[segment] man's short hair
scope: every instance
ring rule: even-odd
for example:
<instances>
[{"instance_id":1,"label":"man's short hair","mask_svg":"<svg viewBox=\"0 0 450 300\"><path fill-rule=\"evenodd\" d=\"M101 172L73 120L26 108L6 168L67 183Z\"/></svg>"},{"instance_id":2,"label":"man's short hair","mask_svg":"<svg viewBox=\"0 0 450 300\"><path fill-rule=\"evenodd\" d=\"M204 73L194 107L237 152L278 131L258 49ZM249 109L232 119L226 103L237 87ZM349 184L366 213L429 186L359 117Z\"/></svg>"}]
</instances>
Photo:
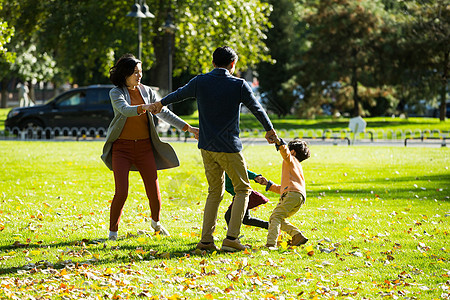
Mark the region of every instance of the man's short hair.
<instances>
[{"instance_id":1,"label":"man's short hair","mask_svg":"<svg viewBox=\"0 0 450 300\"><path fill-rule=\"evenodd\" d=\"M294 150L296 153L295 157L301 162L306 159L310 157L310 150L307 143L305 141L297 139L294 139L288 143L288 146L289 150Z\"/></svg>"},{"instance_id":2,"label":"man's short hair","mask_svg":"<svg viewBox=\"0 0 450 300\"><path fill-rule=\"evenodd\" d=\"M213 56L213 60L214 64L218 67L228 67L231 62L235 61L238 57L236 53L231 47L227 46L221 46L223 47L219 47L214 51Z\"/></svg>"}]
</instances>

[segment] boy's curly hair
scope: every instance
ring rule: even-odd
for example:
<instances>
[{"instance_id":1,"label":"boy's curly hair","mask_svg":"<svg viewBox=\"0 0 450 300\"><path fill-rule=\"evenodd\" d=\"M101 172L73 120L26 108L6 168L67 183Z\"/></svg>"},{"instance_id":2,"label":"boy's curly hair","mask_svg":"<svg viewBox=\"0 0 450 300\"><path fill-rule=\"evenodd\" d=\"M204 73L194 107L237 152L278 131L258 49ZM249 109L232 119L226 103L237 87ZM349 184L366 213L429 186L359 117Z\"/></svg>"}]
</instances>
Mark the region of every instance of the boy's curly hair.
<instances>
[{"instance_id":1,"label":"boy's curly hair","mask_svg":"<svg viewBox=\"0 0 450 300\"><path fill-rule=\"evenodd\" d=\"M307 143L305 141L297 139L294 139L288 143L288 146L289 150L294 150L296 153L295 157L301 162L305 160L311 156L310 150Z\"/></svg>"}]
</instances>

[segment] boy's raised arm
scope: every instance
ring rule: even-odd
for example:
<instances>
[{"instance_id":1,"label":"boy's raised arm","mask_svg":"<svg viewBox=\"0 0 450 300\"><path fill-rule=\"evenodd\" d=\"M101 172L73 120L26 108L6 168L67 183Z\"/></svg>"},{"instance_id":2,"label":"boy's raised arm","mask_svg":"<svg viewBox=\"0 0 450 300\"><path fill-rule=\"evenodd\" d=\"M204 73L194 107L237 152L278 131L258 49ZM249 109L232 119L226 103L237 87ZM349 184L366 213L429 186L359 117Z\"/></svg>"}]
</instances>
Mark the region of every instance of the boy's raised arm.
<instances>
[{"instance_id":1,"label":"boy's raised arm","mask_svg":"<svg viewBox=\"0 0 450 300\"><path fill-rule=\"evenodd\" d=\"M278 185L273 182L270 180L269 180L266 186L266 191L270 191L274 192L278 194L281 194L281 185Z\"/></svg>"}]
</instances>

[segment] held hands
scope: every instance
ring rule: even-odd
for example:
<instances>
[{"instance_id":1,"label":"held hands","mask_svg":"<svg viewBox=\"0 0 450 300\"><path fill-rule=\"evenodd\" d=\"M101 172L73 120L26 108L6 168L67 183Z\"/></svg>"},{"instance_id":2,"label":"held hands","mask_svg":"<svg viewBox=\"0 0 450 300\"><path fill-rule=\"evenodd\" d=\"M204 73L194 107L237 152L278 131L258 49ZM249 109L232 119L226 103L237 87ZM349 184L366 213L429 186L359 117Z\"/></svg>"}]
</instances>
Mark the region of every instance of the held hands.
<instances>
[{"instance_id":1,"label":"held hands","mask_svg":"<svg viewBox=\"0 0 450 300\"><path fill-rule=\"evenodd\" d=\"M260 176L255 177L254 180L260 184L263 185L267 185L268 181L266 178L260 175Z\"/></svg>"},{"instance_id":2,"label":"held hands","mask_svg":"<svg viewBox=\"0 0 450 300\"><path fill-rule=\"evenodd\" d=\"M151 112L152 114L156 114L160 113L163 107L162 103L159 101L149 104L145 104L142 106L144 110Z\"/></svg>"},{"instance_id":3,"label":"held hands","mask_svg":"<svg viewBox=\"0 0 450 300\"><path fill-rule=\"evenodd\" d=\"M279 143L280 141L274 129L271 130L266 132L266 133L265 137L269 144Z\"/></svg>"},{"instance_id":4,"label":"held hands","mask_svg":"<svg viewBox=\"0 0 450 300\"><path fill-rule=\"evenodd\" d=\"M160 100L156 102L150 104L146 104L142 105L143 112L148 111L153 114L157 114L161 112L163 107L163 105ZM197 139L198 141L199 135L199 128L190 126L191 125L186 125L188 126L186 131L187 131L193 134L196 140Z\"/></svg>"},{"instance_id":5,"label":"held hands","mask_svg":"<svg viewBox=\"0 0 450 300\"><path fill-rule=\"evenodd\" d=\"M197 139L198 141L199 137L199 128L195 127L193 127L189 125L187 131L193 134L194 134L195 139Z\"/></svg>"}]
</instances>

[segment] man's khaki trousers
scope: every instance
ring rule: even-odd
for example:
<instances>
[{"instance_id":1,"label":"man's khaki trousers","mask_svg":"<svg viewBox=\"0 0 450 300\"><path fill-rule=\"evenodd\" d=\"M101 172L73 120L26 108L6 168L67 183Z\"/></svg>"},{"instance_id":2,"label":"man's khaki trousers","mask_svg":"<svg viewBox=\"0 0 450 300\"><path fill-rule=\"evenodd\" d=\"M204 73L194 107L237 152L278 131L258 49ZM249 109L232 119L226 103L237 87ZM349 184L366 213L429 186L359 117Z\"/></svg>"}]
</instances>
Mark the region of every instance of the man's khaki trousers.
<instances>
[{"instance_id":1,"label":"man's khaki trousers","mask_svg":"<svg viewBox=\"0 0 450 300\"><path fill-rule=\"evenodd\" d=\"M248 204L249 195L251 191L251 187L249 182L246 163L244 158L240 152L234 153L214 152L201 149L205 172L209 187L204 212L203 221L201 243L213 242L213 235L216 225L219 206L224 194L224 183L225 179L224 172L226 172L232 181L236 194L232 208L230 221L228 225L227 236L234 237L239 237L242 220Z\"/></svg>"}]
</instances>

